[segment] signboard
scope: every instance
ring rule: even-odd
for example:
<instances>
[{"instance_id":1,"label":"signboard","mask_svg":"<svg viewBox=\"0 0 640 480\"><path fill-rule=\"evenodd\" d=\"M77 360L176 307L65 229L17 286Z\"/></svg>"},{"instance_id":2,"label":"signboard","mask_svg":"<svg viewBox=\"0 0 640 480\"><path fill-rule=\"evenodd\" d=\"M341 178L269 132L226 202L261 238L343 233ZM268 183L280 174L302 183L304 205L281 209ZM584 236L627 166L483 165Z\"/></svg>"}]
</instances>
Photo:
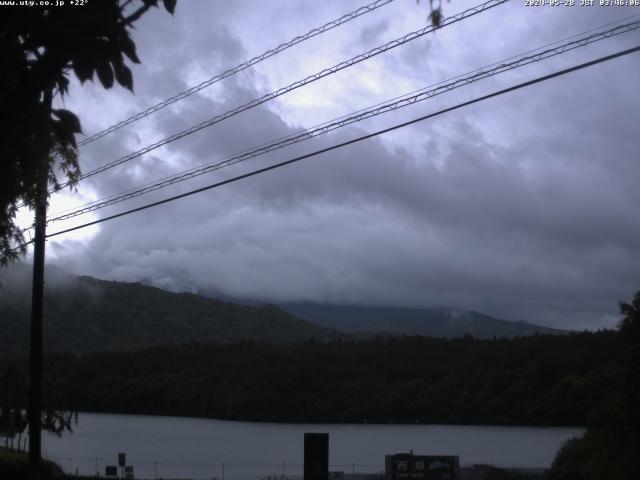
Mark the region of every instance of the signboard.
<instances>
[{"instance_id":1,"label":"signboard","mask_svg":"<svg viewBox=\"0 0 640 480\"><path fill-rule=\"evenodd\" d=\"M403 454L385 455L385 480L459 480L459 456L433 456L413 455L409 453L401 453Z\"/></svg>"},{"instance_id":2,"label":"signboard","mask_svg":"<svg viewBox=\"0 0 640 480\"><path fill-rule=\"evenodd\" d=\"M117 466L105 466L105 476L108 477L117 477Z\"/></svg>"},{"instance_id":3,"label":"signboard","mask_svg":"<svg viewBox=\"0 0 640 480\"><path fill-rule=\"evenodd\" d=\"M123 467L126 465L126 453L118 453L118 466Z\"/></svg>"}]
</instances>

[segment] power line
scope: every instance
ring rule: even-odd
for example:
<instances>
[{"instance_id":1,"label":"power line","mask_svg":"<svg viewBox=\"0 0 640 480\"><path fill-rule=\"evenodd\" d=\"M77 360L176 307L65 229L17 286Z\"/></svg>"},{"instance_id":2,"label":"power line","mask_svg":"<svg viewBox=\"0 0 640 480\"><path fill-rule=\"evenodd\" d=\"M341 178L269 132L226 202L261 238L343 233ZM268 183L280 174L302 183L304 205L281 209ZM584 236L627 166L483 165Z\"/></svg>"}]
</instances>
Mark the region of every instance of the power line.
<instances>
[{"instance_id":1,"label":"power line","mask_svg":"<svg viewBox=\"0 0 640 480\"><path fill-rule=\"evenodd\" d=\"M339 26L367 13L371 12L394 1L395 0L377 0L369 4L359 8L306 33L298 36L241 64L211 78L174 96L167 99L109 127L81 141L77 145L81 147L97 140L126 126L150 115L172 104L190 96L214 84L280 53L300 43ZM68 181L57 188L49 190L49 193L54 193L69 185ZM18 204L18 208L25 206L24 202ZM85 177L81 176L80 180Z\"/></svg>"},{"instance_id":2,"label":"power line","mask_svg":"<svg viewBox=\"0 0 640 480\"><path fill-rule=\"evenodd\" d=\"M407 93L335 118L321 123L307 129L303 129L300 133L303 133L371 109L388 103L397 100L401 100L430 88L446 83L483 70L491 67L496 66L525 55L533 53L560 43L595 31L600 29L639 17L640 14L635 14L595 27L589 29L524 52L518 54L473 70ZM131 193L136 192L143 188L150 187L157 184L178 177L175 174L166 176L151 182L120 192L108 195L99 199L85 203L80 208L88 207L118 197ZM245 154L279 141L287 139L294 135L287 135L261 144L253 149L248 149L238 154ZM182 172L178 175L186 174L222 162L218 161L217 163L211 162ZM57 211L59 212L55 215L61 215L67 212L75 211L79 207L72 207ZM228 157L225 161L230 160ZM30 230L28 228L23 231Z\"/></svg>"},{"instance_id":3,"label":"power line","mask_svg":"<svg viewBox=\"0 0 640 480\"><path fill-rule=\"evenodd\" d=\"M640 45L628 49L587 62L524 82L447 108L366 135L303 155L266 167L181 194L148 204L80 225L46 235L49 238L81 229L164 204L199 193L228 184L298 162L305 159L325 153L384 134L461 108L529 86L601 63L636 52L640 51ZM23 244L27 245L32 242Z\"/></svg>"},{"instance_id":4,"label":"power line","mask_svg":"<svg viewBox=\"0 0 640 480\"><path fill-rule=\"evenodd\" d=\"M273 99L354 65L428 34L439 28L443 28L502 4L509 0L489 0L484 3L470 8L451 17L445 18L438 28L431 25L422 29L406 34L399 38L361 54L288 85L226 112L150 145L128 155L99 167L80 176L79 180L86 179L139 157L144 154L184 137L192 134ZM69 184L65 183L59 187L63 188Z\"/></svg>"},{"instance_id":5,"label":"power line","mask_svg":"<svg viewBox=\"0 0 640 480\"><path fill-rule=\"evenodd\" d=\"M321 26L317 27L302 35L297 36L290 40L249 60L184 91L126 119L119 122L79 142L77 146L83 146L118 130L123 127L152 114L172 104L198 92L220 81L236 74L284 51L298 44L373 11L394 1L395 0L377 0L369 4L361 7Z\"/></svg>"},{"instance_id":6,"label":"power line","mask_svg":"<svg viewBox=\"0 0 640 480\"><path fill-rule=\"evenodd\" d=\"M478 74L439 87L429 91L425 89L418 90L419 95L397 97L385 103L380 103L370 110L364 109L356 112L351 116L342 116L345 120L322 124L299 134L291 135L270 143L266 143L252 150L248 150L219 162L211 163L185 171L122 193L109 196L97 201L90 202L79 209L73 208L65 210L72 212L51 219L50 221L64 220L133 198L152 191L240 162L283 147L309 139L359 121L419 102L440 94L491 76L557 55L607 38L640 28L640 22L635 22L630 24L619 26L564 45L553 49L544 51L508 64L498 62L493 64L499 66L489 71L475 70ZM453 79L459 79L464 75L459 75ZM446 81L435 85L443 85Z\"/></svg>"},{"instance_id":7,"label":"power line","mask_svg":"<svg viewBox=\"0 0 640 480\"><path fill-rule=\"evenodd\" d=\"M258 156L288 146L322 135L354 123L418 103L450 91L505 72L544 60L593 43L640 28L640 21L622 25L575 40L553 48L519 58L509 63L499 62L492 64L493 68L474 70L472 75L466 76L459 75L448 83L440 82L437 87L421 89L415 94L396 98L392 100L361 111L330 123L326 123L298 134L294 134L284 138L232 156L224 160L191 169L176 175L100 200L52 218L48 222L65 220L128 200L173 184L181 182Z\"/></svg>"}]
</instances>

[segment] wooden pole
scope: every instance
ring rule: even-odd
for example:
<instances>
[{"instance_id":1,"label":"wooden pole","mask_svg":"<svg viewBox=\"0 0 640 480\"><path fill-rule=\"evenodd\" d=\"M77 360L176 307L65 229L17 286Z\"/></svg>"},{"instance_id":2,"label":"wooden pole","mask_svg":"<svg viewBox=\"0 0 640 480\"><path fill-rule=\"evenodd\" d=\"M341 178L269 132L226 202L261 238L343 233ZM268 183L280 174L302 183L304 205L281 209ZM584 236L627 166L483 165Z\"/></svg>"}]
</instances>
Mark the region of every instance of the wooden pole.
<instances>
[{"instance_id":1,"label":"wooden pole","mask_svg":"<svg viewBox=\"0 0 640 480\"><path fill-rule=\"evenodd\" d=\"M33 270L30 343L30 372L29 421L29 453L28 457L30 476L31 480L39 480L40 476L41 452L41 443L42 379L43 305L45 246L46 222L48 187L48 156L40 173L37 204L35 210L35 228ZM51 110L51 91L45 93L44 100L46 106Z\"/></svg>"}]
</instances>

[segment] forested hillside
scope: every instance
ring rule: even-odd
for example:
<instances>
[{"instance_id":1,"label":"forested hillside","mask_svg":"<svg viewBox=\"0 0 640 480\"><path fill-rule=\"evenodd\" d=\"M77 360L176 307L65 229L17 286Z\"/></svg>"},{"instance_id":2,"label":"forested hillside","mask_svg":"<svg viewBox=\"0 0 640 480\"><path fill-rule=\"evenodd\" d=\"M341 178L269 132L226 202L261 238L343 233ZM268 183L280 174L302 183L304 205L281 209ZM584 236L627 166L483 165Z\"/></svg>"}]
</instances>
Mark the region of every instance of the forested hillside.
<instances>
[{"instance_id":1,"label":"forested hillside","mask_svg":"<svg viewBox=\"0 0 640 480\"><path fill-rule=\"evenodd\" d=\"M301 320L273 305L255 306L241 306L187 293L174 293L137 283L110 282L88 277L66 276L64 282L48 284L45 297L44 350L49 353L60 352L80 353L100 351L131 350L157 345L173 345L193 341L227 343L245 339L282 342L295 342L311 340L326 341L339 337L337 333ZM15 293L8 287L0 297L0 355L20 355L28 352L29 312L28 290Z\"/></svg>"},{"instance_id":2,"label":"forested hillside","mask_svg":"<svg viewBox=\"0 0 640 480\"><path fill-rule=\"evenodd\" d=\"M419 337L392 338L368 343L336 342L275 345L249 342L231 345L211 345L195 344L170 347L156 347L137 352L111 353L51 357L46 361L47 377L79 410L90 411L198 416L228 419L298 422L413 422L490 424L583 425L600 404L617 399L622 389L620 374L621 350L619 337L614 331L556 336L536 336L516 339L478 340L467 338L450 340Z\"/></svg>"},{"instance_id":3,"label":"forested hillside","mask_svg":"<svg viewBox=\"0 0 640 480\"><path fill-rule=\"evenodd\" d=\"M450 309L413 309L386 307L345 307L307 304L286 304L281 308L274 305L241 305L191 293L175 293L138 283L125 283L71 275L53 267L47 270L48 279L45 294L44 351L50 353L80 353L133 350L151 346L172 345L195 341L206 343L230 343L245 340L283 343L313 340L320 342L357 337L365 339L381 336L415 334L449 338L470 334L477 338L510 337L547 333L567 333L526 323L500 320L474 312L460 312ZM5 332L0 338L0 355L19 355L27 353L30 312L30 271L27 265L16 265L10 271L0 270L0 331Z\"/></svg>"}]
</instances>

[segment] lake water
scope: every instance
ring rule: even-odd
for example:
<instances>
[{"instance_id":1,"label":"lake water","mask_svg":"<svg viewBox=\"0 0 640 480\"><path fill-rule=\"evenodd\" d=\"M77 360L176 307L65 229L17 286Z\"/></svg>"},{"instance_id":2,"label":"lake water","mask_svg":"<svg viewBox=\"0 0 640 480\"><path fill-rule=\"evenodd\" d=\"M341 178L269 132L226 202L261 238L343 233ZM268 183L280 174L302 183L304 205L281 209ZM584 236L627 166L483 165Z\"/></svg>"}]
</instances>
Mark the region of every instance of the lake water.
<instances>
[{"instance_id":1,"label":"lake water","mask_svg":"<svg viewBox=\"0 0 640 480\"><path fill-rule=\"evenodd\" d=\"M117 465L117 452L127 452L127 464L133 465L136 478L217 478L221 480L243 480L285 476L289 478L301 475L303 458L303 433L308 432L329 432L329 452L330 470L360 473L383 471L385 454L411 450L416 454L460 455L461 466L481 463L507 467L548 467L563 442L572 437L582 435L585 430L578 428L544 428L522 427L420 425L308 424L280 424L224 421L192 418L81 413L73 434L67 434L60 438L43 435L43 455L57 462L68 471L94 475L98 470L103 477L105 465Z\"/></svg>"}]
</instances>

